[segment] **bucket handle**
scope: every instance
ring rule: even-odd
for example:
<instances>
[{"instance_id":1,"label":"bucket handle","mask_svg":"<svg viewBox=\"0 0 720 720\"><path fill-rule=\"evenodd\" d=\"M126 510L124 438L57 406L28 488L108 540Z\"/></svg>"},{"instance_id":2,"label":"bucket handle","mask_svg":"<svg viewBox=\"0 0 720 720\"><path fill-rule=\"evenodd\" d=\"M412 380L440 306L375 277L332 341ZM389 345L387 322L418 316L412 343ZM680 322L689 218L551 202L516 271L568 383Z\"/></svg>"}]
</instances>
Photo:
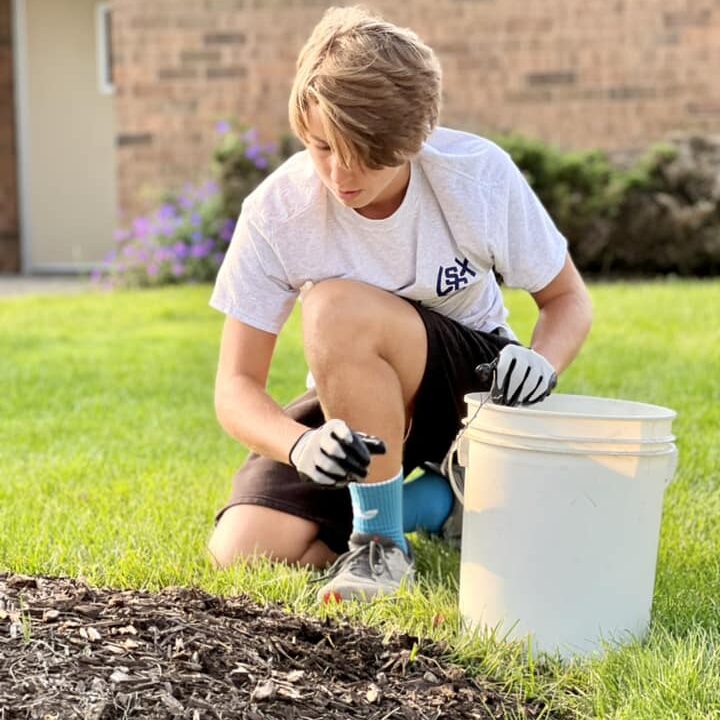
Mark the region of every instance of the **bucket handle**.
<instances>
[{"instance_id":1,"label":"bucket handle","mask_svg":"<svg viewBox=\"0 0 720 720\"><path fill-rule=\"evenodd\" d=\"M451 445L441 465L441 472L448 480L454 495L459 502L464 506L464 473L458 459L458 453L459 443L465 429L463 428Z\"/></svg>"},{"instance_id":2,"label":"bucket handle","mask_svg":"<svg viewBox=\"0 0 720 720\"><path fill-rule=\"evenodd\" d=\"M464 435L482 408L490 398L490 393L486 393L482 398L475 410L472 418L463 420L462 425L452 443L441 464L441 472L448 480L456 499L464 506L464 472L460 471L461 466L458 457L459 445ZM483 382L492 377L492 373L497 363L497 358L490 363L477 366L475 370ZM484 377L483 372L487 373Z\"/></svg>"}]
</instances>

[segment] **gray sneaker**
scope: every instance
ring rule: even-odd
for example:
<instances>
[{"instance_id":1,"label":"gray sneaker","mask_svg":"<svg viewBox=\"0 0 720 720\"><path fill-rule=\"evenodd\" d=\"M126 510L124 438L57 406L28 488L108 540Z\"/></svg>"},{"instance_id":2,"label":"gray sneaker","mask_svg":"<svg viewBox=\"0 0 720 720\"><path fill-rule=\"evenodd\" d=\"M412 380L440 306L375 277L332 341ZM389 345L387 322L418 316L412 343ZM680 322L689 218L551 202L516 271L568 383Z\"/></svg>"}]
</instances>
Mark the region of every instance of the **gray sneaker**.
<instances>
[{"instance_id":1,"label":"gray sneaker","mask_svg":"<svg viewBox=\"0 0 720 720\"><path fill-rule=\"evenodd\" d=\"M328 580L317 592L318 601L324 603L354 599L369 601L378 596L396 593L403 581L410 586L414 583L414 560L410 551L406 554L390 540L384 537L353 533L349 541L349 551L339 556L320 581Z\"/></svg>"}]
</instances>

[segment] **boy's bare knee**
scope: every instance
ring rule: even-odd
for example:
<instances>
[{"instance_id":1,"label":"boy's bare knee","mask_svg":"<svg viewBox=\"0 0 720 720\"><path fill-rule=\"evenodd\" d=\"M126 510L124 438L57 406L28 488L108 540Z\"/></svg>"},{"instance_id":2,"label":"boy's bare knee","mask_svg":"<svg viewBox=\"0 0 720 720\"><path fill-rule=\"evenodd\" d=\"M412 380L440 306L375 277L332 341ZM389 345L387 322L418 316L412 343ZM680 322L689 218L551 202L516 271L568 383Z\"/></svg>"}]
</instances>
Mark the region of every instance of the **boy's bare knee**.
<instances>
[{"instance_id":1,"label":"boy's bare knee","mask_svg":"<svg viewBox=\"0 0 720 720\"><path fill-rule=\"evenodd\" d=\"M381 289L351 280L329 279L316 284L308 291L302 306L305 356L318 386L323 387L323 380L340 372L346 373L349 364L371 371L371 363L378 359L390 365L400 380L406 407L412 402L424 372L427 350L427 334L420 315L407 301Z\"/></svg>"},{"instance_id":2,"label":"boy's bare knee","mask_svg":"<svg viewBox=\"0 0 720 720\"><path fill-rule=\"evenodd\" d=\"M340 335L351 337L356 336L358 331L368 332L377 327L377 322L372 322L370 309L375 293L383 292L356 281L330 279L323 281L313 286L304 299L302 305L303 327L306 345L324 344Z\"/></svg>"},{"instance_id":3,"label":"boy's bare knee","mask_svg":"<svg viewBox=\"0 0 720 720\"><path fill-rule=\"evenodd\" d=\"M359 281L335 278L331 278L314 283L303 295L303 313L314 310L316 305L325 306L334 306L347 300L356 299L360 294L383 292L377 288Z\"/></svg>"},{"instance_id":4,"label":"boy's bare knee","mask_svg":"<svg viewBox=\"0 0 720 720\"><path fill-rule=\"evenodd\" d=\"M241 561L251 560L260 556L293 564L301 561L317 537L318 527L316 523L279 511L261 506L243 504L229 507L219 520L208 543L208 551L215 566L221 570Z\"/></svg>"},{"instance_id":5,"label":"boy's bare knee","mask_svg":"<svg viewBox=\"0 0 720 720\"><path fill-rule=\"evenodd\" d=\"M361 282L351 280L329 279L316 284L307 293L302 304L303 330L306 357L310 363L321 362L338 353L346 358L352 348L352 353L383 354L385 349L399 335L405 335L409 325L416 324L416 334L425 333L420 318L407 302L386 291Z\"/></svg>"},{"instance_id":6,"label":"boy's bare knee","mask_svg":"<svg viewBox=\"0 0 720 720\"><path fill-rule=\"evenodd\" d=\"M244 553L244 548L235 542L230 542L224 530L221 526L222 520L216 527L207 545L207 550L211 560L216 569L225 569L240 561L250 559L250 557Z\"/></svg>"}]
</instances>

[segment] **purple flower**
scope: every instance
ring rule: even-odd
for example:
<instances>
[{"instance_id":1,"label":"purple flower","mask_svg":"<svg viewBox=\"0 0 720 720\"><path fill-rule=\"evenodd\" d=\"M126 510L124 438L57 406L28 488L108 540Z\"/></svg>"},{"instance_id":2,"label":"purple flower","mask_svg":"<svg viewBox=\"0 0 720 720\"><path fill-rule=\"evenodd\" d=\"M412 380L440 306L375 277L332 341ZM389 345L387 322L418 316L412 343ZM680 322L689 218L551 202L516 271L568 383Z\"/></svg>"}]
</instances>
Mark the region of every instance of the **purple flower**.
<instances>
[{"instance_id":1,"label":"purple flower","mask_svg":"<svg viewBox=\"0 0 720 720\"><path fill-rule=\"evenodd\" d=\"M256 144L251 144L245 151L245 155L248 160L254 161L261 156L262 150L260 146Z\"/></svg>"},{"instance_id":2,"label":"purple flower","mask_svg":"<svg viewBox=\"0 0 720 720\"><path fill-rule=\"evenodd\" d=\"M214 242L209 239L199 245L194 246L191 250L191 256L198 259L207 257L213 251L214 247Z\"/></svg>"},{"instance_id":3,"label":"purple flower","mask_svg":"<svg viewBox=\"0 0 720 720\"><path fill-rule=\"evenodd\" d=\"M213 257L214 262L217 267L220 267L223 261L225 256L224 253L215 253Z\"/></svg>"},{"instance_id":4,"label":"purple flower","mask_svg":"<svg viewBox=\"0 0 720 720\"><path fill-rule=\"evenodd\" d=\"M230 133L232 129L230 124L227 120L223 120L216 123L215 127L216 131L219 135L226 135Z\"/></svg>"},{"instance_id":5,"label":"purple flower","mask_svg":"<svg viewBox=\"0 0 720 720\"><path fill-rule=\"evenodd\" d=\"M135 237L140 238L146 237L152 233L153 226L150 220L145 217L138 217L133 222L133 233Z\"/></svg>"},{"instance_id":6,"label":"purple flower","mask_svg":"<svg viewBox=\"0 0 720 720\"><path fill-rule=\"evenodd\" d=\"M196 231L192 234L191 239L194 244L198 244L202 242L204 237L203 235L200 231Z\"/></svg>"},{"instance_id":7,"label":"purple flower","mask_svg":"<svg viewBox=\"0 0 720 720\"><path fill-rule=\"evenodd\" d=\"M179 277L183 275L184 273L184 268L182 264L176 262L172 266L171 270L174 277Z\"/></svg>"},{"instance_id":8,"label":"purple flower","mask_svg":"<svg viewBox=\"0 0 720 720\"><path fill-rule=\"evenodd\" d=\"M255 168L262 170L267 169L269 164L267 159L263 156L259 156L254 160Z\"/></svg>"},{"instance_id":9,"label":"purple flower","mask_svg":"<svg viewBox=\"0 0 720 720\"><path fill-rule=\"evenodd\" d=\"M193 227L199 227L201 226L203 221L202 218L201 214L197 212L196 212L192 214L191 219L191 223Z\"/></svg>"},{"instance_id":10,"label":"purple flower","mask_svg":"<svg viewBox=\"0 0 720 720\"><path fill-rule=\"evenodd\" d=\"M182 242L177 242L173 247L174 254L177 259L181 260L187 257L189 253L189 250L186 244Z\"/></svg>"},{"instance_id":11,"label":"purple flower","mask_svg":"<svg viewBox=\"0 0 720 720\"><path fill-rule=\"evenodd\" d=\"M167 237L171 238L175 233L182 226L184 222L182 218L176 217L176 218L164 220L157 228L158 233Z\"/></svg>"},{"instance_id":12,"label":"purple flower","mask_svg":"<svg viewBox=\"0 0 720 720\"><path fill-rule=\"evenodd\" d=\"M174 220L177 216L177 211L174 205L169 203L164 203L157 212L157 218L162 221Z\"/></svg>"},{"instance_id":13,"label":"purple flower","mask_svg":"<svg viewBox=\"0 0 720 720\"><path fill-rule=\"evenodd\" d=\"M220 239L225 242L229 242L233 235L236 223L233 219L227 219L220 230L219 235Z\"/></svg>"},{"instance_id":14,"label":"purple flower","mask_svg":"<svg viewBox=\"0 0 720 720\"><path fill-rule=\"evenodd\" d=\"M192 209L195 204L195 200L191 197L187 195L182 195L178 200L180 207L184 210L188 211Z\"/></svg>"},{"instance_id":15,"label":"purple flower","mask_svg":"<svg viewBox=\"0 0 720 720\"><path fill-rule=\"evenodd\" d=\"M130 232L126 230L122 229L117 229L114 234L114 238L116 242L124 242L130 238Z\"/></svg>"},{"instance_id":16,"label":"purple flower","mask_svg":"<svg viewBox=\"0 0 720 720\"><path fill-rule=\"evenodd\" d=\"M147 267L147 273L149 277L153 278L157 276L159 271L159 269L157 265L153 264L149 264Z\"/></svg>"},{"instance_id":17,"label":"purple flower","mask_svg":"<svg viewBox=\"0 0 720 720\"><path fill-rule=\"evenodd\" d=\"M210 180L199 190L198 195L198 200L208 200L219 192L219 187L218 183L213 180Z\"/></svg>"},{"instance_id":18,"label":"purple flower","mask_svg":"<svg viewBox=\"0 0 720 720\"><path fill-rule=\"evenodd\" d=\"M155 255L155 260L160 263L175 259L174 258L173 251L167 248L163 247L158 249Z\"/></svg>"}]
</instances>

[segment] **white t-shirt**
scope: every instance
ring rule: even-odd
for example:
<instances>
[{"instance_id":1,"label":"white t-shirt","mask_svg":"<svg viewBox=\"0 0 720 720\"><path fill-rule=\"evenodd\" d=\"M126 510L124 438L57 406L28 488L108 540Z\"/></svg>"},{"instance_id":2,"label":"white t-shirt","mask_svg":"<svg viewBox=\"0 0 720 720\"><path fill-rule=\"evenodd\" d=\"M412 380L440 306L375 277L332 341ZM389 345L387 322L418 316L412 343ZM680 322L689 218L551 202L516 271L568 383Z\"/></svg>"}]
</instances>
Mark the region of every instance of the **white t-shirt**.
<instances>
[{"instance_id":1,"label":"white t-shirt","mask_svg":"<svg viewBox=\"0 0 720 720\"><path fill-rule=\"evenodd\" d=\"M493 271L493 266L508 285L534 292L546 286L562 270L568 245L508 154L490 141L471 134L438 127L411 163L410 181L402 204L388 219L368 219L337 201L315 172L307 150L292 156L245 199L235 233L219 273L210 303L216 309L260 330L278 334L304 285L333 277L362 281L420 303L473 328L487 331L506 326L507 313Z\"/></svg>"}]
</instances>

